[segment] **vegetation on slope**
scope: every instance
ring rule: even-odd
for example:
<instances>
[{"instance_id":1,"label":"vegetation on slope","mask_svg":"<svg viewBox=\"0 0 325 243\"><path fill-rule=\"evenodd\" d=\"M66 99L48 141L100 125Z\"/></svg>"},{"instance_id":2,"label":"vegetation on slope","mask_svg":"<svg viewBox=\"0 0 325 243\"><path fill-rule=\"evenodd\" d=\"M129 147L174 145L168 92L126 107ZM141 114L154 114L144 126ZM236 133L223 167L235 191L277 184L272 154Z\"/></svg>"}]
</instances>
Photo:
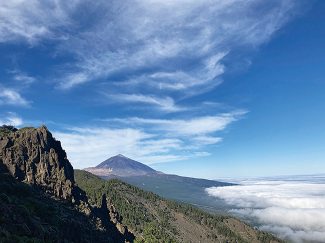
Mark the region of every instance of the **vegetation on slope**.
<instances>
[{"instance_id":1,"label":"vegetation on slope","mask_svg":"<svg viewBox=\"0 0 325 243\"><path fill-rule=\"evenodd\" d=\"M86 191L90 202L96 206L100 206L103 194L111 201L118 211L123 217L123 223L128 225L129 229L135 233L137 242L279 242L276 238L269 234L255 230L239 221L229 217L224 216L212 215L194 207L186 204L182 204L172 201L163 199L153 193L144 191L138 188L115 179L106 181L86 171L75 170L75 179L79 187Z\"/></svg>"},{"instance_id":2,"label":"vegetation on slope","mask_svg":"<svg viewBox=\"0 0 325 243\"><path fill-rule=\"evenodd\" d=\"M2 148L0 152L0 242L117 242L114 233L117 229L120 233L128 231L121 223L127 224L137 237L135 242L275 242L279 242L270 235L257 231L237 220L229 217L211 215L191 206L163 199L153 193L144 191L138 188L117 180L106 181L85 171L76 171L74 179L72 167L66 159L65 154L59 143L54 140L45 126L38 129L28 128L18 129L8 126L2 126L0 130L0 144ZM74 181L86 192L90 202L94 206L83 208L90 213L84 214L74 209L72 203L52 198L48 195L56 196L53 190L49 190L49 195L41 191L39 186L49 186L50 175L57 180L56 187L59 191L67 189L62 186L67 180ZM67 166L61 171L51 170L51 175L41 165L55 164L54 168L59 167L63 160ZM32 186L19 181L35 182ZM88 199L83 192L84 201L88 206ZM62 172L70 176L68 178L60 176ZM79 189L73 185L69 189L73 191ZM34 154L29 152L40 151L41 154ZM48 150L54 156L48 157ZM90 216L95 213L99 218ZM27 136L22 136L19 132L23 132ZM96 219L107 219L101 222ZM33 174L26 174L29 170ZM102 227L103 223L109 227ZM6 170L10 169L11 175ZM32 141L32 147L28 141ZM58 155L62 155L60 161ZM37 180L43 176L43 180ZM110 201L107 204L106 198ZM129 240L133 242L133 237ZM32 154L32 158L28 158Z\"/></svg>"},{"instance_id":3,"label":"vegetation on slope","mask_svg":"<svg viewBox=\"0 0 325 243\"><path fill-rule=\"evenodd\" d=\"M2 136L12 133L10 132L14 132L18 130L18 129L12 126L8 125L2 125L4 126L0 126L0 136Z\"/></svg>"},{"instance_id":4,"label":"vegetation on slope","mask_svg":"<svg viewBox=\"0 0 325 243\"><path fill-rule=\"evenodd\" d=\"M18 129L16 127L9 125L4 125L0 126L0 136L5 136L10 134L14 132L20 131L21 132L29 130L34 130L37 128L31 127L25 127Z\"/></svg>"},{"instance_id":5,"label":"vegetation on slope","mask_svg":"<svg viewBox=\"0 0 325 243\"><path fill-rule=\"evenodd\" d=\"M75 179L79 187L86 191L89 201L95 206L101 206L102 195L106 194L108 200L110 200L115 206L123 219L123 223L126 225L137 234L138 238L143 238L147 242L176 242L176 238L173 236L177 233L175 229L169 222L169 217L172 217L166 209L165 211L158 196L152 193L143 191L135 187L119 181L115 180L106 181L85 171L75 170ZM150 202L150 208L148 206L147 202Z\"/></svg>"}]
</instances>

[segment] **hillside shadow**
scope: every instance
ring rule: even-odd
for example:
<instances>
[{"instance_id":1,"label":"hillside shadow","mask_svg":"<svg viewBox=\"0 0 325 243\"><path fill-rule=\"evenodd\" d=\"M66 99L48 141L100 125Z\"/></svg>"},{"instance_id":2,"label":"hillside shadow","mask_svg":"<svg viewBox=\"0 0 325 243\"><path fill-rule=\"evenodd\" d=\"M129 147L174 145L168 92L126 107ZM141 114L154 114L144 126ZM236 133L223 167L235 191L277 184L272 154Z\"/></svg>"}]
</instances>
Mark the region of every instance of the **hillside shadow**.
<instances>
[{"instance_id":1,"label":"hillside shadow","mask_svg":"<svg viewBox=\"0 0 325 243\"><path fill-rule=\"evenodd\" d=\"M110 227L109 230L98 230L95 226L96 222L92 222L92 218L74 209L72 204L52 198L45 194L40 190L34 187L18 181L13 178L9 173L6 167L0 162L0 242L124 242L124 238L119 233L116 228ZM78 189L85 195L85 194L79 187Z\"/></svg>"}]
</instances>

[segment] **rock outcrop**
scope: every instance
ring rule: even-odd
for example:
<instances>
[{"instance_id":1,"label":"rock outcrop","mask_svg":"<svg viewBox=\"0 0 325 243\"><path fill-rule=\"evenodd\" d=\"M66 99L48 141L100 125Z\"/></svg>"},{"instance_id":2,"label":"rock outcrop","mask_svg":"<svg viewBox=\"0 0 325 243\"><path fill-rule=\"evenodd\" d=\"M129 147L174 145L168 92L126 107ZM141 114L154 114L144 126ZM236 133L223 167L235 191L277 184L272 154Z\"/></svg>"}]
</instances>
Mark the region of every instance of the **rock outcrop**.
<instances>
[{"instance_id":1,"label":"rock outcrop","mask_svg":"<svg viewBox=\"0 0 325 243\"><path fill-rule=\"evenodd\" d=\"M73 167L67 158L67 154L62 148L60 142L56 140L45 126L38 128L28 128L18 129L8 126L2 126L0 129L0 166L4 166L15 179L40 189L50 196L63 200L88 217L93 223L98 230L108 233L109 238L116 242L132 242L134 238L133 234L128 231L126 226L123 226L120 222L112 223L110 215L110 211L105 198L103 198L103 205L101 209L91 206L88 200L87 194L75 184Z\"/></svg>"},{"instance_id":2,"label":"rock outcrop","mask_svg":"<svg viewBox=\"0 0 325 243\"><path fill-rule=\"evenodd\" d=\"M65 152L62 148L60 142L54 139L52 135L45 126L38 128L25 128L0 136L0 162L4 164L16 179L38 187L55 196L56 197L71 200L74 183L74 172L72 166L68 160Z\"/></svg>"},{"instance_id":3,"label":"rock outcrop","mask_svg":"<svg viewBox=\"0 0 325 243\"><path fill-rule=\"evenodd\" d=\"M98 214L102 216L102 221L106 226L107 228L116 229L117 229L118 233L117 234L122 236L128 241L133 241L134 237L134 236L122 222L122 218L118 212L115 208L113 204L110 200L108 202L105 194L102 195L102 200L101 205L99 211L102 213Z\"/></svg>"}]
</instances>

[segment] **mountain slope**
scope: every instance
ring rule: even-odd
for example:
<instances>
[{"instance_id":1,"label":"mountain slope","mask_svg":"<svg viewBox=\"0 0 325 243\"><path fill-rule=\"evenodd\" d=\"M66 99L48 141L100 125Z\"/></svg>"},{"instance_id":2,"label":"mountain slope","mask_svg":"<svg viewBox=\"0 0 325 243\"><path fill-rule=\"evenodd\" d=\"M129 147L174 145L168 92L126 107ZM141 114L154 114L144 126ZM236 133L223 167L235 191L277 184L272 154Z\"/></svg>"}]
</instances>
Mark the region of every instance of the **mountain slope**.
<instances>
[{"instance_id":1,"label":"mountain slope","mask_svg":"<svg viewBox=\"0 0 325 243\"><path fill-rule=\"evenodd\" d=\"M9 126L2 126L0 130L0 198L0 242L62 242L66 240L70 242L118 242L133 241L134 237L118 220L113 222L109 216L111 212L109 208L110 204L104 200L100 208L90 205L86 193L75 185L73 169L59 141L55 140L45 126L38 128L24 128L18 130Z\"/></svg>"},{"instance_id":2,"label":"mountain slope","mask_svg":"<svg viewBox=\"0 0 325 243\"><path fill-rule=\"evenodd\" d=\"M95 167L86 168L85 170L97 175L107 176L109 175L113 175L122 177L133 176L138 176L150 174L154 174L158 173L158 172L148 166L119 154L120 155L114 156L104 161Z\"/></svg>"},{"instance_id":3,"label":"mountain slope","mask_svg":"<svg viewBox=\"0 0 325 243\"><path fill-rule=\"evenodd\" d=\"M122 155L117 155L103 162L95 167L84 169L105 179L111 179L116 178L125 182L141 188L145 190L153 192L163 197L192 204L213 212L222 212L225 205L222 201L211 197L205 192L205 188L212 187L229 186L234 184L210 180L193 178L167 174L156 171L148 166L134 160L132 160Z\"/></svg>"},{"instance_id":4,"label":"mountain slope","mask_svg":"<svg viewBox=\"0 0 325 243\"><path fill-rule=\"evenodd\" d=\"M87 194L91 203L100 207L102 200L102 195L106 195L108 201L111 201L115 209L120 212L123 217L123 221L136 236L136 242L213 242L281 242L270 234L258 231L243 223L231 217L216 215L211 215L192 206L164 199L150 192L147 192L116 179L106 181L86 171L75 170L75 176L76 182Z\"/></svg>"},{"instance_id":5,"label":"mountain slope","mask_svg":"<svg viewBox=\"0 0 325 243\"><path fill-rule=\"evenodd\" d=\"M162 197L187 203L197 206L210 212L225 213L226 204L221 200L219 200L210 196L206 193L205 188L210 187L229 186L234 184L220 182L211 180L198 179L194 178L183 177L175 175L163 174L156 174L155 176L151 175L138 176L122 177L114 177L120 180L140 188L144 190L152 192L157 194ZM112 179L112 176L101 176L102 178L107 180Z\"/></svg>"},{"instance_id":6,"label":"mountain slope","mask_svg":"<svg viewBox=\"0 0 325 243\"><path fill-rule=\"evenodd\" d=\"M258 231L231 217L213 216L191 206L163 199L154 194L117 180L106 181L88 172L82 171L74 171L60 143L54 139L45 126L38 128L25 128L17 130L11 127L0 127L0 242L155 242L280 242L271 235Z\"/></svg>"}]
</instances>

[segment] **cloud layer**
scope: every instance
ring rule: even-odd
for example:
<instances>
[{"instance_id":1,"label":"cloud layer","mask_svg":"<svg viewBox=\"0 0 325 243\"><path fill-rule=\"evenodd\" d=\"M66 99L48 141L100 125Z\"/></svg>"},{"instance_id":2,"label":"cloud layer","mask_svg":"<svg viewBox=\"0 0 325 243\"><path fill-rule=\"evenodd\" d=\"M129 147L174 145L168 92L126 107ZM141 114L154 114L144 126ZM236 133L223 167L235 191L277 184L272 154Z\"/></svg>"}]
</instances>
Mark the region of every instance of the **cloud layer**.
<instances>
[{"instance_id":1,"label":"cloud layer","mask_svg":"<svg viewBox=\"0 0 325 243\"><path fill-rule=\"evenodd\" d=\"M320 181L313 178L304 179L304 180L281 181L277 180L271 181L247 181L242 185L228 187L208 188L206 190L209 195L223 199L228 204L235 208L231 212L258 225L261 229L272 232L284 239L290 240L294 242L324 242L325 236L325 183L324 178Z\"/></svg>"}]
</instances>

